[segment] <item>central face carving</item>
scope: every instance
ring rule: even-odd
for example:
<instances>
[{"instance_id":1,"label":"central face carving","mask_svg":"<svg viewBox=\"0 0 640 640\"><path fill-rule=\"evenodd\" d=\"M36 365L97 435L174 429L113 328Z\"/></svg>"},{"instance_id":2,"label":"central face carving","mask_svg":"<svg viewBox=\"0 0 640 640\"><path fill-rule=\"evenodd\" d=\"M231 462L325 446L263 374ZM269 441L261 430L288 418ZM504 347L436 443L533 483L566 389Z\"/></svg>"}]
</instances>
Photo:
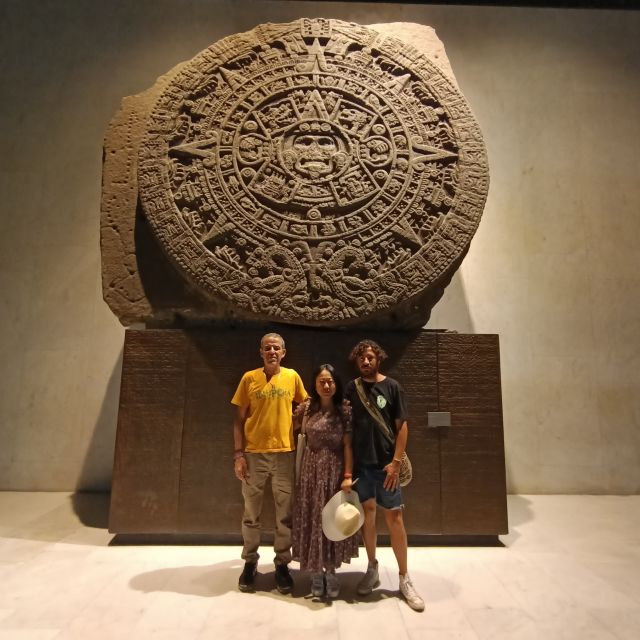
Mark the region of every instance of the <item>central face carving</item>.
<instances>
[{"instance_id":1,"label":"central face carving","mask_svg":"<svg viewBox=\"0 0 640 640\"><path fill-rule=\"evenodd\" d=\"M283 140L284 151L282 155L284 167L297 177L307 181L314 181L320 178L332 177L337 172L343 169L348 159L348 154L344 151L347 147L346 141L332 128L331 124L323 122L315 122L311 123L302 123L294 128Z\"/></svg>"},{"instance_id":2,"label":"central face carving","mask_svg":"<svg viewBox=\"0 0 640 640\"><path fill-rule=\"evenodd\" d=\"M294 162L293 166L302 176L306 176L314 179L328 174L334 171L334 157L337 151L337 146L334 140L330 137L325 135L311 134L297 136L293 143L293 158Z\"/></svg>"}]
</instances>

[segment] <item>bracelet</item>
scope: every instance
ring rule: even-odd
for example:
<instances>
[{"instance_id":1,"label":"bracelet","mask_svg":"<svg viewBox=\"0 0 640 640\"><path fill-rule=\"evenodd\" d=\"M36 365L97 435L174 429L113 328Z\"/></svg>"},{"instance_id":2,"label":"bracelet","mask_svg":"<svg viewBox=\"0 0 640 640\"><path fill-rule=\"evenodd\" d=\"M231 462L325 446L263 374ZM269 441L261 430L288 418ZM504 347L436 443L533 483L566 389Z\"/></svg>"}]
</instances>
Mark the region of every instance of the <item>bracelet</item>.
<instances>
[{"instance_id":1,"label":"bracelet","mask_svg":"<svg viewBox=\"0 0 640 640\"><path fill-rule=\"evenodd\" d=\"M344 473L344 479L351 479L352 477L352 473Z\"/></svg>"},{"instance_id":2,"label":"bracelet","mask_svg":"<svg viewBox=\"0 0 640 640\"><path fill-rule=\"evenodd\" d=\"M240 450L235 450L233 456L234 461L242 457L245 457L244 451Z\"/></svg>"},{"instance_id":3,"label":"bracelet","mask_svg":"<svg viewBox=\"0 0 640 640\"><path fill-rule=\"evenodd\" d=\"M401 464L402 460L398 458L393 458L393 462L397 462L397 463Z\"/></svg>"}]
</instances>

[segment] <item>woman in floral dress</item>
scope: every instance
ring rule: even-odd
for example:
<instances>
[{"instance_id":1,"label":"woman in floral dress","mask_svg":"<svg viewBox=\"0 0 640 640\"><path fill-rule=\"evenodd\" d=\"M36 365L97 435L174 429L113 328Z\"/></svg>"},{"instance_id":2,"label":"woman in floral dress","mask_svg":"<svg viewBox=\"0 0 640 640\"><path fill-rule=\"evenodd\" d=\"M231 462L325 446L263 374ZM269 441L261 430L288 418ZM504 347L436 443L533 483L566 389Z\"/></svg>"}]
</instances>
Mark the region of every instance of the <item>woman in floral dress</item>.
<instances>
[{"instance_id":1,"label":"woman in floral dress","mask_svg":"<svg viewBox=\"0 0 640 640\"><path fill-rule=\"evenodd\" d=\"M343 399L342 384L331 364L322 364L315 370L310 398L297 408L294 418L297 428L304 426L307 442L299 476L296 481L296 494L294 502L292 548L294 560L299 561L301 570L312 572L311 594L317 597L325 595L334 598L339 595L340 586L335 570L344 562L349 563L351 558L358 556L359 533L339 542L328 541L322 530L322 509L331 497L340 489L350 492L352 482L351 409Z\"/></svg>"}]
</instances>

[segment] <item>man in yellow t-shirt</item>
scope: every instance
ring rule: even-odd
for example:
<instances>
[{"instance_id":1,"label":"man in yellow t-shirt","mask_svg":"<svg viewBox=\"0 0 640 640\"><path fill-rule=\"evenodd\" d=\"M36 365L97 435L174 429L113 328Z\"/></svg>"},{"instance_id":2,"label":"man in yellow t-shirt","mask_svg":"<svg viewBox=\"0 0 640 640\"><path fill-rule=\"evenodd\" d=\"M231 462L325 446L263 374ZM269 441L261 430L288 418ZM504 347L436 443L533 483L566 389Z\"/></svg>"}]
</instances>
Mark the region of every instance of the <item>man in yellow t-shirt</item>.
<instances>
[{"instance_id":1,"label":"man in yellow t-shirt","mask_svg":"<svg viewBox=\"0 0 640 640\"><path fill-rule=\"evenodd\" d=\"M279 366L286 352L283 338L277 333L268 333L261 339L260 352L264 366L244 374L231 401L237 408L233 426L234 446L234 471L237 478L242 481L242 493L244 500L244 512L242 522L243 550L241 554L246 563L238 583L240 591L251 591L254 587L260 540L260 519L266 482L270 477L275 506L275 574L276 586L281 593L290 593L294 584L287 566L291 560L291 500L293 491L295 458L292 419L293 402L300 403L308 397L297 371Z\"/></svg>"}]
</instances>

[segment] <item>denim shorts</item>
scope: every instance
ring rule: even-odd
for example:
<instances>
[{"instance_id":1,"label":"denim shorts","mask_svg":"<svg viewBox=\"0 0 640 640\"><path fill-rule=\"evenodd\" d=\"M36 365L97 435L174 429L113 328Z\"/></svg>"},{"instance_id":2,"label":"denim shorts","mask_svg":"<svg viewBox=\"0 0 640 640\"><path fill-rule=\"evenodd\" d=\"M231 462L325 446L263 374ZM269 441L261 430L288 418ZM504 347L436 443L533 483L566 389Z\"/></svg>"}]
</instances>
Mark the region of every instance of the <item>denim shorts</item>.
<instances>
[{"instance_id":1,"label":"denim shorts","mask_svg":"<svg viewBox=\"0 0 640 640\"><path fill-rule=\"evenodd\" d=\"M363 466L357 468L354 473L354 478L359 478L354 487L362 503L374 497L378 506L387 509L399 509L404 507L401 491L399 487L392 491L386 490L383 485L386 475L385 471L373 466Z\"/></svg>"}]
</instances>

